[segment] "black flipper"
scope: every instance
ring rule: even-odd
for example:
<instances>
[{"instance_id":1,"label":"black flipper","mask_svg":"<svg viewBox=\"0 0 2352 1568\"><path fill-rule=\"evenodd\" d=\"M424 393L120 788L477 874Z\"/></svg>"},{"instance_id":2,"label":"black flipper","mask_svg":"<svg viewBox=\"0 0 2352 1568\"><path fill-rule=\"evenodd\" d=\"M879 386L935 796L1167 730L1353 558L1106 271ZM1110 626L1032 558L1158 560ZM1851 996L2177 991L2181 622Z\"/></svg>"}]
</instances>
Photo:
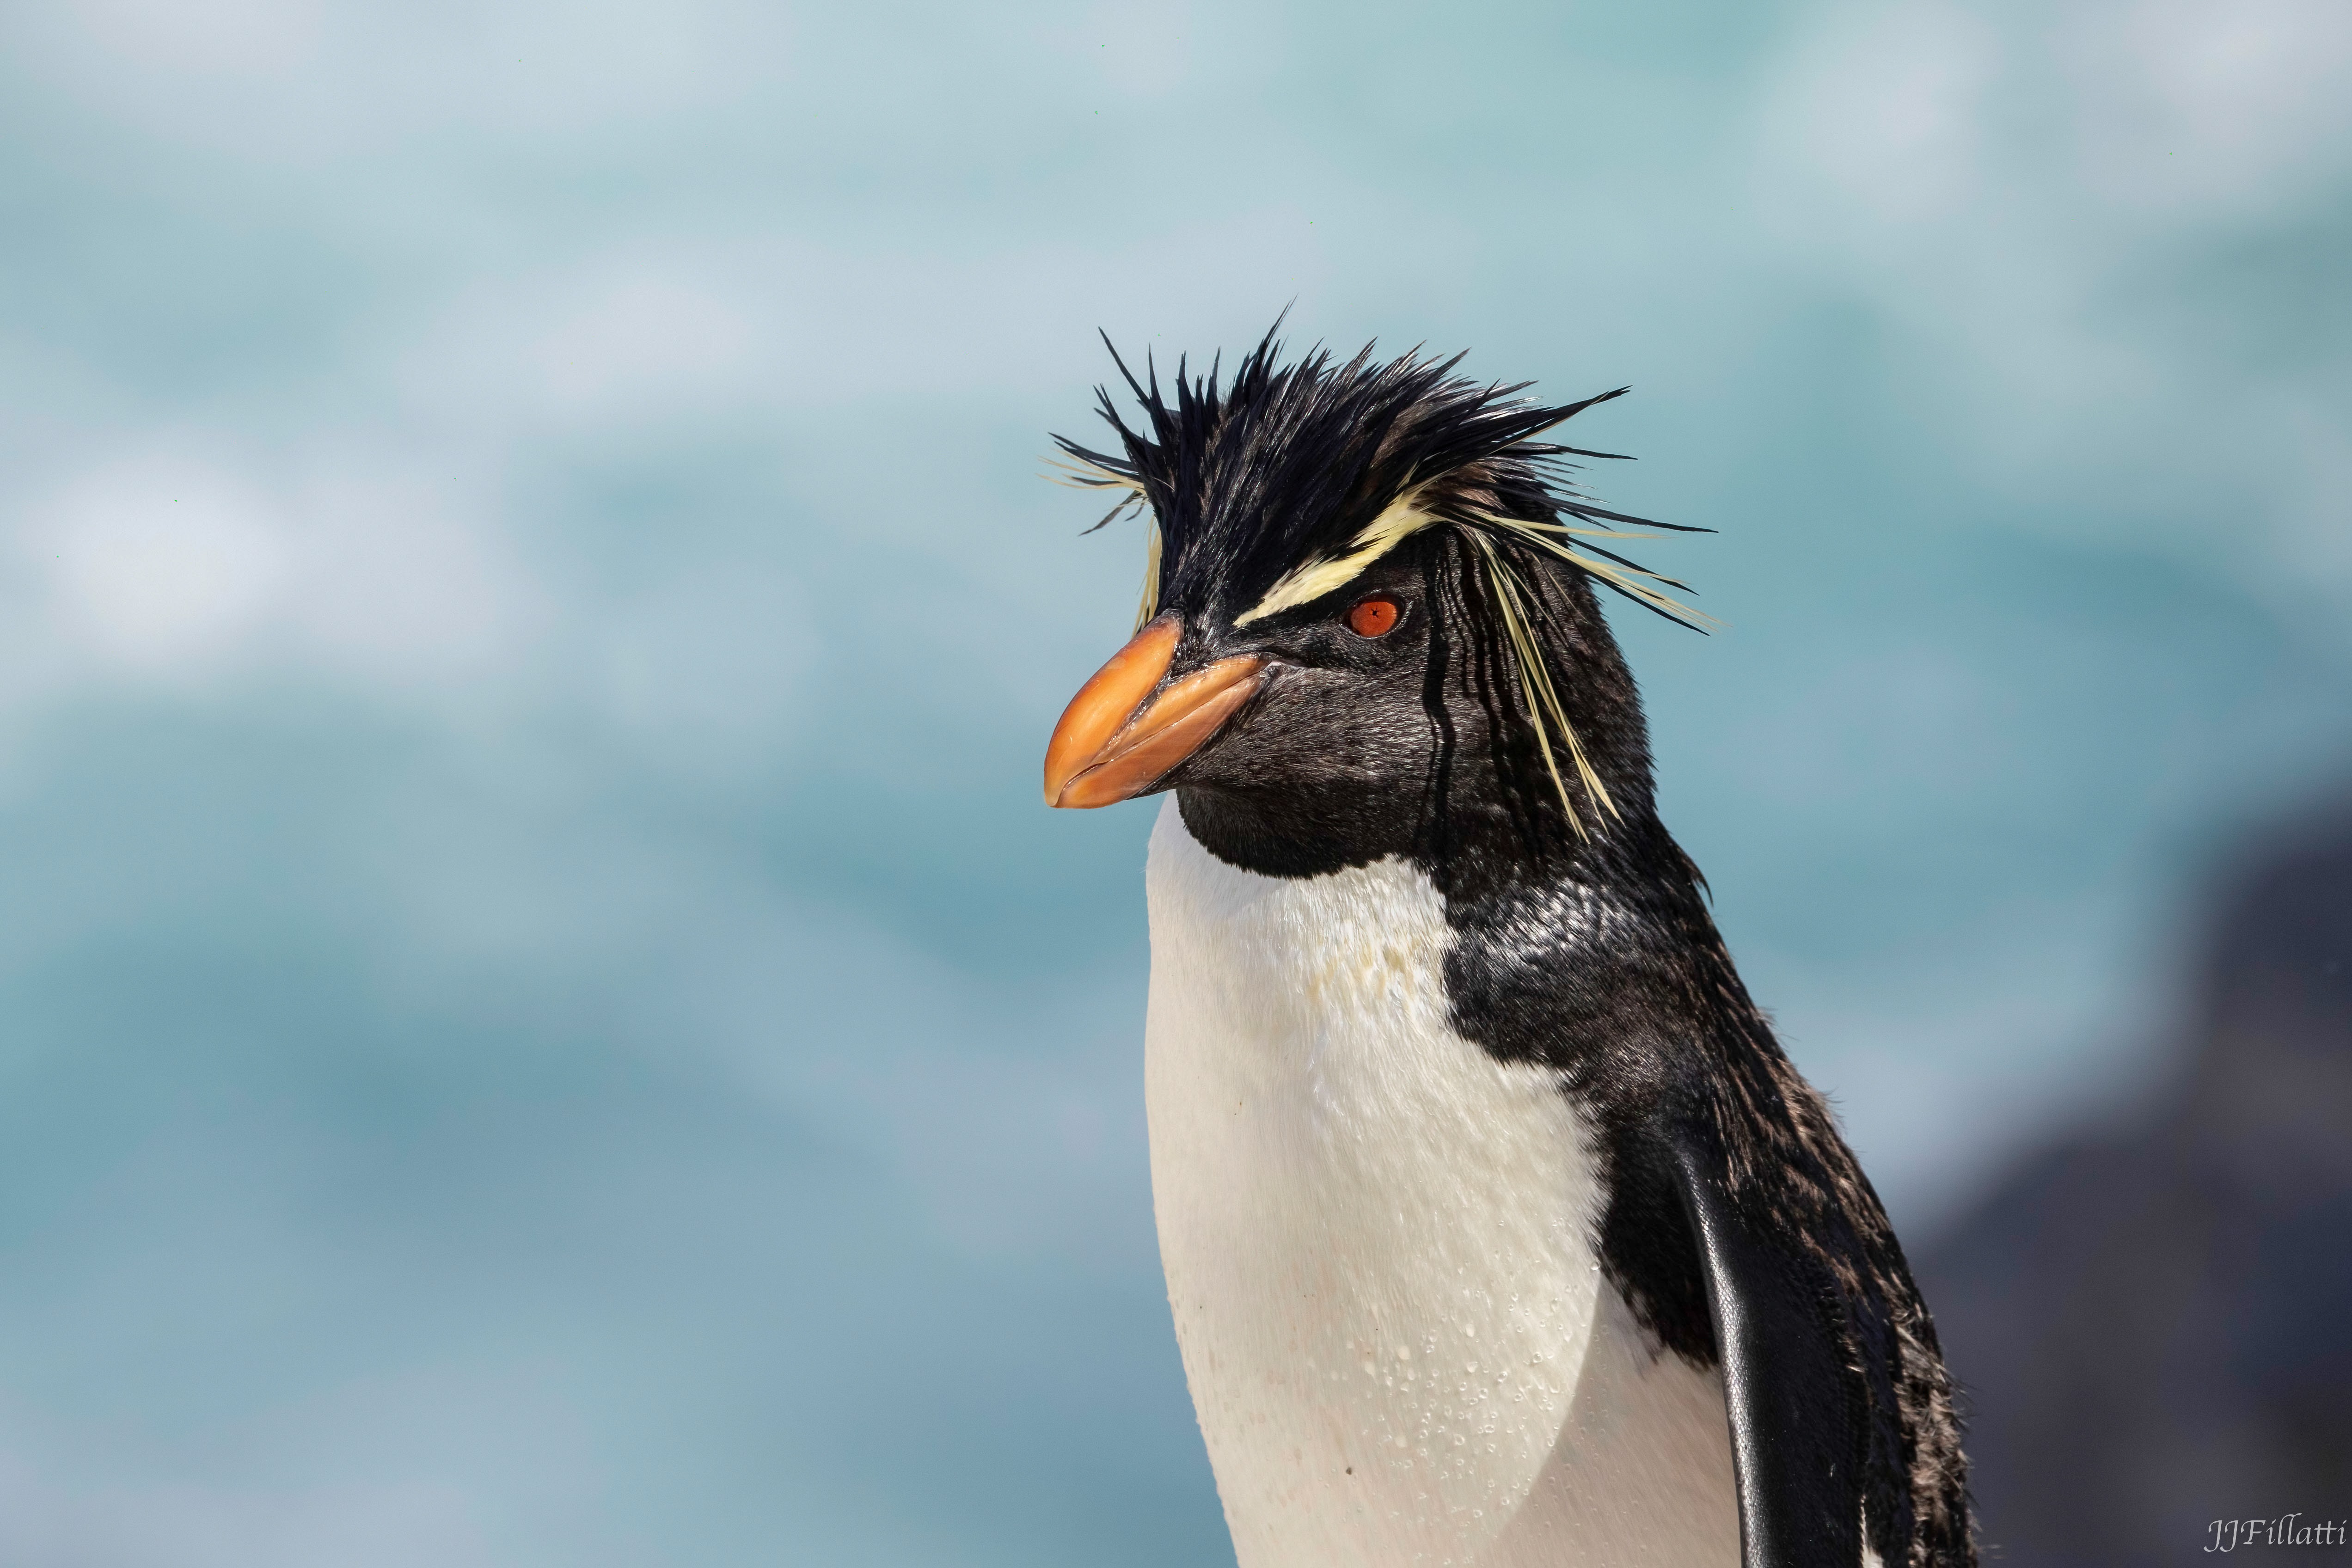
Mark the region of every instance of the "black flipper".
<instances>
[{"instance_id":1,"label":"black flipper","mask_svg":"<svg viewBox=\"0 0 2352 1568\"><path fill-rule=\"evenodd\" d=\"M1697 1245L1725 1384L1741 1522L1744 1568L1857 1568L1862 1561L1865 1394L1859 1374L1847 1364L1839 1294L1822 1262L1732 1195L1721 1138L1694 1118L1674 1128L1674 1157L1680 1195Z\"/></svg>"}]
</instances>

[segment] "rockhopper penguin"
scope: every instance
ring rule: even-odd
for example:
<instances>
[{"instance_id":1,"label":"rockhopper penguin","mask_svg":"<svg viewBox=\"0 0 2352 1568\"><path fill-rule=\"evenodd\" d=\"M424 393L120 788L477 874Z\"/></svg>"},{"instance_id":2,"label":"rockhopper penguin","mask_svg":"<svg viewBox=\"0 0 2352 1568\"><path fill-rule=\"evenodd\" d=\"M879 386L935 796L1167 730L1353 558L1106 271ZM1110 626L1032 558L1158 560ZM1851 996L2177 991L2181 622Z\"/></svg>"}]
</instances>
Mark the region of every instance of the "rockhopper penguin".
<instances>
[{"instance_id":1,"label":"rockhopper penguin","mask_svg":"<svg viewBox=\"0 0 2352 1568\"><path fill-rule=\"evenodd\" d=\"M1125 377L1142 411L1131 426L1104 392L1113 451L1058 439L1074 480L1118 493L1151 531L1139 631L1076 696L1049 742L1044 792L1053 805L1085 808L1168 791L1150 844L1147 1092L1155 1212L1179 1344L1242 1568L1951 1566L1974 1563L1957 1414L1932 1324L1879 1203L1819 1095L1795 1073L1744 987L1702 901L1700 875L1658 821L1639 698L1595 595L1604 586L1678 620L1696 618L1610 544L1636 533L1573 487L1570 458L1601 456L1536 438L1604 396L1549 407L1426 358L1281 361L1270 334L1230 376Z\"/></svg>"}]
</instances>

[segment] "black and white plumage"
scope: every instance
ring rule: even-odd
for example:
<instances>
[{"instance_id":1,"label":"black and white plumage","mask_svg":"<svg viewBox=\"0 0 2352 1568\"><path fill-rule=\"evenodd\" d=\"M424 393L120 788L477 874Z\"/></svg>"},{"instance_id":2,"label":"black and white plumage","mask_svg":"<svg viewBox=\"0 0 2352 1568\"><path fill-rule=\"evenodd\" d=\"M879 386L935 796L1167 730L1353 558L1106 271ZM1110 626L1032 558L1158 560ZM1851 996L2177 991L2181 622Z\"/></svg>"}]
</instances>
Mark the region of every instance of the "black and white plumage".
<instances>
[{"instance_id":1,"label":"black and white plumage","mask_svg":"<svg viewBox=\"0 0 2352 1568\"><path fill-rule=\"evenodd\" d=\"M1953 1566L1974 1563L1956 1411L1932 1325L1881 1207L1819 1095L1795 1073L1741 983L1705 908L1698 874L1656 818L1640 700L1598 605L1596 583L1681 618L1668 583L1591 542L1630 532L1567 483L1571 448L1535 439L1591 403L1547 408L1424 359L1279 362L1270 337L1232 375L1129 383L1145 417L1130 427L1104 397L1118 450L1062 443L1078 482L1126 491L1153 530L1141 630L1072 702L1047 752L1048 801L1080 806L1168 790L1148 863L1153 961L1146 1062L1155 1203L1180 1346L1243 1568L1409 1563Z\"/></svg>"}]
</instances>

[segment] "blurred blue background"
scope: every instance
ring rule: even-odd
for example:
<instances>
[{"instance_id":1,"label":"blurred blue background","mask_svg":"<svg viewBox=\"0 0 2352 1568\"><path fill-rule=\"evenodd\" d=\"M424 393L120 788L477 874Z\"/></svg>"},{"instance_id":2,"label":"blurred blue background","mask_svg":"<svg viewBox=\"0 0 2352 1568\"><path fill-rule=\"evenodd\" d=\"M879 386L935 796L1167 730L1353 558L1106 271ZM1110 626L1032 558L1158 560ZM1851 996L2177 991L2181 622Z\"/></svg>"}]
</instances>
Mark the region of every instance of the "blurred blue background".
<instances>
[{"instance_id":1,"label":"blurred blue background","mask_svg":"<svg viewBox=\"0 0 2352 1568\"><path fill-rule=\"evenodd\" d=\"M1568 399L1631 382L1576 437L1642 458L1594 474L1606 503L1722 532L1654 548L1728 627L1711 639L1618 616L1651 702L1667 819L1709 875L1733 948L1913 1237L1935 1234L2015 1151L2153 1082L2182 986L2186 896L2234 837L2351 769L2352 16L2331 0L1927 5L841 5L91 0L0 10L0 1556L35 1568L1230 1563L1166 1319L1150 1218L1140 1107L1145 805L1056 817L1035 788L1051 721L1129 625L1141 541L1035 477L1048 429L1083 434L1105 330L1164 359L1247 344L1290 301L1293 341L1471 351L1467 370Z\"/></svg>"}]
</instances>

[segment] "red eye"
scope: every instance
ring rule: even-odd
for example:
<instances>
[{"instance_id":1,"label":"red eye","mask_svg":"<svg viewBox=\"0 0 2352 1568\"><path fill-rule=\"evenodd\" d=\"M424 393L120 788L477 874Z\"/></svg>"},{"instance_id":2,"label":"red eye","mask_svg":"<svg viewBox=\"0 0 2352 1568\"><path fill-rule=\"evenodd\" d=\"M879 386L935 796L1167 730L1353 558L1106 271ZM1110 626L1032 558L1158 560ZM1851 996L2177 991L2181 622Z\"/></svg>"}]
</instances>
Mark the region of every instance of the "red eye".
<instances>
[{"instance_id":1,"label":"red eye","mask_svg":"<svg viewBox=\"0 0 2352 1568\"><path fill-rule=\"evenodd\" d=\"M1395 600L1383 596L1372 596L1359 602L1348 612L1347 621L1351 630L1365 638L1376 638L1384 636L1397 625L1402 611Z\"/></svg>"}]
</instances>

